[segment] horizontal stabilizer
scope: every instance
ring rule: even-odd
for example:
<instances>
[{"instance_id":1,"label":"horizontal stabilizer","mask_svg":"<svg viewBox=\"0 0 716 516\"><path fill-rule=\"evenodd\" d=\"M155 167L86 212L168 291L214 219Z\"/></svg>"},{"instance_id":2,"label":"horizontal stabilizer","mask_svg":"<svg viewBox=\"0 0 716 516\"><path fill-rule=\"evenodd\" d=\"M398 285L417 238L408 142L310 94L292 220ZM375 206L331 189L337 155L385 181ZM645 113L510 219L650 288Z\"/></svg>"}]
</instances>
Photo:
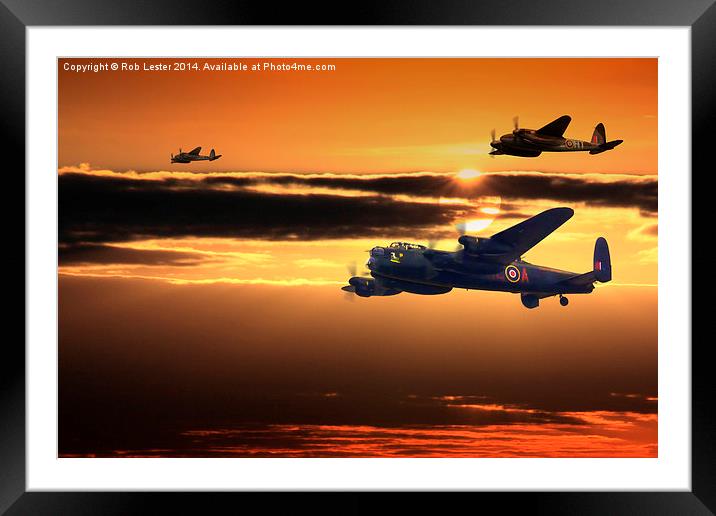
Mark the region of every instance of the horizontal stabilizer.
<instances>
[{"instance_id":1,"label":"horizontal stabilizer","mask_svg":"<svg viewBox=\"0 0 716 516\"><path fill-rule=\"evenodd\" d=\"M600 237L596 240L594 252L593 270L583 274L576 275L560 282L562 285L581 286L592 284L596 281L603 282L609 282L612 278L612 272L610 254L606 238Z\"/></svg>"},{"instance_id":2,"label":"horizontal stabilizer","mask_svg":"<svg viewBox=\"0 0 716 516\"><path fill-rule=\"evenodd\" d=\"M571 277L558 283L561 285L575 286L583 286L587 285L592 284L596 281L596 277L594 271L589 271L589 272Z\"/></svg>"},{"instance_id":3,"label":"horizontal stabilizer","mask_svg":"<svg viewBox=\"0 0 716 516\"><path fill-rule=\"evenodd\" d=\"M624 140L615 140L601 144L598 149L589 150L590 154L598 154L613 149L617 146L621 144Z\"/></svg>"}]
</instances>

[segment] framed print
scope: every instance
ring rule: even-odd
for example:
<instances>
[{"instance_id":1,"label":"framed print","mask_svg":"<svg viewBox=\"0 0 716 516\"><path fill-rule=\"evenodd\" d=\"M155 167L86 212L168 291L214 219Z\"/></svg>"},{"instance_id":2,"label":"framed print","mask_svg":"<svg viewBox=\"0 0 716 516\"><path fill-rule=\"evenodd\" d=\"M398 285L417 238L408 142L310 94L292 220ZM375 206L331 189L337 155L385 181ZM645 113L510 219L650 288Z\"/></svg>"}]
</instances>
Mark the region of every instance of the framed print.
<instances>
[{"instance_id":1,"label":"framed print","mask_svg":"<svg viewBox=\"0 0 716 516\"><path fill-rule=\"evenodd\" d=\"M214 491L471 491L530 491L516 503L558 512L708 513L714 509L712 384L698 340L692 338L691 281L692 167L703 167L714 104L709 90L716 9L708 1L678 5L632 2L604 10L586 2L561 6L523 3L522 9L461 5L363 8L350 21L312 12L272 11L265 6L215 7L187 22L178 13L196 12L195 5L157 4L153 10L106 4L94 14L79 1L58 10L52 5L8 2L3 6L6 122L12 129L8 149L25 149L25 284L25 343L10 342L3 402L3 508L10 514L92 511L125 513L151 502L192 510L186 501L151 491L201 491L196 508ZM357 510L366 496L353 494L349 503ZM697 280L710 265L697 263Z\"/></svg>"}]
</instances>

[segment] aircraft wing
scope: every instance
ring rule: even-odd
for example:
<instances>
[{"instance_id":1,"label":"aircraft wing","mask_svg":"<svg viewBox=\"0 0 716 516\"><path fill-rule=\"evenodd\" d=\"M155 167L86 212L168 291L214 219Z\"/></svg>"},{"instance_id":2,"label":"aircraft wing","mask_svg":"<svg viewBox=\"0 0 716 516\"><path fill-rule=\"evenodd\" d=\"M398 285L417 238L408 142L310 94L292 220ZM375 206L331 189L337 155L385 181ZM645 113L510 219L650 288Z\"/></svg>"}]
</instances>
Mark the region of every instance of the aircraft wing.
<instances>
[{"instance_id":1,"label":"aircraft wing","mask_svg":"<svg viewBox=\"0 0 716 516\"><path fill-rule=\"evenodd\" d=\"M547 210L492 236L491 240L511 248L510 250L490 257L492 262L509 263L521 256L562 225L573 216L574 212L571 208L561 207Z\"/></svg>"},{"instance_id":2,"label":"aircraft wing","mask_svg":"<svg viewBox=\"0 0 716 516\"><path fill-rule=\"evenodd\" d=\"M549 123L543 127L537 130L536 132L541 135L557 137L562 137L567 128L571 121L571 117L567 115L564 115Z\"/></svg>"},{"instance_id":3,"label":"aircraft wing","mask_svg":"<svg viewBox=\"0 0 716 516\"><path fill-rule=\"evenodd\" d=\"M187 154L194 155L199 155L200 151L201 151L201 147L196 147L196 148L192 150Z\"/></svg>"}]
</instances>

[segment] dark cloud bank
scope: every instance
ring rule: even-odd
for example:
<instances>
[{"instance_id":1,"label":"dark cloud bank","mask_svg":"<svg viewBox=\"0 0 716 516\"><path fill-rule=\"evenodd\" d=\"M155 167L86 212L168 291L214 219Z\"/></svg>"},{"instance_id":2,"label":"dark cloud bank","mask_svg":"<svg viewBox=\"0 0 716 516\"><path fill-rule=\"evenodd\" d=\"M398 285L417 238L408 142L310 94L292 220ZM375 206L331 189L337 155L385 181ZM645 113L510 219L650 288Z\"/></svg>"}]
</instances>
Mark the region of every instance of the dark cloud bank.
<instances>
[{"instance_id":1,"label":"dark cloud bank","mask_svg":"<svg viewBox=\"0 0 716 516\"><path fill-rule=\"evenodd\" d=\"M163 250L150 250L136 249L98 244L75 244L69 245L65 244L60 246L58 250L59 260L63 265L98 264L128 264L186 266L196 265L205 261L203 257L198 256L194 253Z\"/></svg>"},{"instance_id":2,"label":"dark cloud bank","mask_svg":"<svg viewBox=\"0 0 716 516\"><path fill-rule=\"evenodd\" d=\"M300 176L290 175L260 176L248 174L244 177L210 176L199 179L142 179L74 173L59 175L59 239L62 244L96 244L128 241L143 238L182 237L186 236L310 240L333 238L375 237L390 234L414 234L416 239L434 236L434 227L443 227L449 232L456 220L472 216L472 207L414 201L392 197L398 194L423 197L458 197L472 199L482 196L500 196L503 200L500 217L523 218L533 214L518 212L509 202L542 199L553 200L555 204L583 202L591 206L634 208L647 215L655 215L657 208L657 179L623 179L607 182L548 174L487 174L474 183L457 183L453 176L418 174L358 178L354 176ZM292 193L267 193L246 188L260 185L292 185L360 191L368 194L354 197L329 193L297 195ZM63 258L76 261L84 255L102 253L98 248L67 249L61 254ZM154 256L155 260L186 258Z\"/></svg>"},{"instance_id":3,"label":"dark cloud bank","mask_svg":"<svg viewBox=\"0 0 716 516\"><path fill-rule=\"evenodd\" d=\"M455 196L471 198L482 196L500 196L507 199L546 199L569 202L583 202L594 206L635 207L644 212L656 212L658 180L652 178L640 179L623 179L607 182L595 182L587 176L583 178L554 174L485 174L475 183L463 183L456 187L454 176L429 174L370 176L366 178L331 176L308 176L304 178L288 175L281 175L268 179L238 178L223 176L205 178L204 182L208 184L223 184L239 186L247 186L262 181L274 184L295 184L364 191L386 194L403 194L428 197L441 196Z\"/></svg>"}]
</instances>

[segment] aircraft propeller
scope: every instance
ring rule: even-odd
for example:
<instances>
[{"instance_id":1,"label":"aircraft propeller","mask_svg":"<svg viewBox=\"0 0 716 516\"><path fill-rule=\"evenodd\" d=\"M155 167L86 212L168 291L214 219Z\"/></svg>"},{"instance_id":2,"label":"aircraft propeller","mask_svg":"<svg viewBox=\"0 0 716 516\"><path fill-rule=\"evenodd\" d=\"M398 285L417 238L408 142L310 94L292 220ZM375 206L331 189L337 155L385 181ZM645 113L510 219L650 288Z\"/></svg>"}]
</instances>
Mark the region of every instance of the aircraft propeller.
<instances>
[{"instance_id":1,"label":"aircraft propeller","mask_svg":"<svg viewBox=\"0 0 716 516\"><path fill-rule=\"evenodd\" d=\"M462 236L466 234L467 230L467 223L464 221L455 225L455 228L460 236ZM458 243L455 248L453 252L457 252L464 248L464 246L463 245Z\"/></svg>"},{"instance_id":2,"label":"aircraft propeller","mask_svg":"<svg viewBox=\"0 0 716 516\"><path fill-rule=\"evenodd\" d=\"M513 119L514 132L519 130L519 116L514 116Z\"/></svg>"},{"instance_id":3,"label":"aircraft propeller","mask_svg":"<svg viewBox=\"0 0 716 516\"><path fill-rule=\"evenodd\" d=\"M455 227L460 237L466 234L467 228L467 223L463 221L455 225Z\"/></svg>"},{"instance_id":4,"label":"aircraft propeller","mask_svg":"<svg viewBox=\"0 0 716 516\"><path fill-rule=\"evenodd\" d=\"M355 301L355 289L352 285L349 285L341 287L341 291L342 289L344 293L343 295L344 301L353 302Z\"/></svg>"},{"instance_id":5,"label":"aircraft propeller","mask_svg":"<svg viewBox=\"0 0 716 516\"><path fill-rule=\"evenodd\" d=\"M496 143L495 137L496 139L496 133L494 127L491 131L491 139L490 143ZM488 155L492 158L494 159L495 155L491 151Z\"/></svg>"},{"instance_id":6,"label":"aircraft propeller","mask_svg":"<svg viewBox=\"0 0 716 516\"><path fill-rule=\"evenodd\" d=\"M348 301L355 301L355 286L349 285L341 288L344 292L344 299ZM357 264L355 260L350 262L346 266L347 270L351 277L357 276ZM361 272L361 276L370 276L370 273L367 269Z\"/></svg>"},{"instance_id":7,"label":"aircraft propeller","mask_svg":"<svg viewBox=\"0 0 716 516\"><path fill-rule=\"evenodd\" d=\"M345 301L354 302L355 300L355 287L351 285L349 285L341 287L341 289L344 293L343 297Z\"/></svg>"},{"instance_id":8,"label":"aircraft propeller","mask_svg":"<svg viewBox=\"0 0 716 516\"><path fill-rule=\"evenodd\" d=\"M347 270L352 277L357 275L357 266L356 261L352 261L346 265Z\"/></svg>"},{"instance_id":9,"label":"aircraft propeller","mask_svg":"<svg viewBox=\"0 0 716 516\"><path fill-rule=\"evenodd\" d=\"M347 270L352 277L358 275L357 270L357 264L355 260L353 260L346 265ZM360 276L370 276L370 272L365 266L361 272Z\"/></svg>"}]
</instances>

